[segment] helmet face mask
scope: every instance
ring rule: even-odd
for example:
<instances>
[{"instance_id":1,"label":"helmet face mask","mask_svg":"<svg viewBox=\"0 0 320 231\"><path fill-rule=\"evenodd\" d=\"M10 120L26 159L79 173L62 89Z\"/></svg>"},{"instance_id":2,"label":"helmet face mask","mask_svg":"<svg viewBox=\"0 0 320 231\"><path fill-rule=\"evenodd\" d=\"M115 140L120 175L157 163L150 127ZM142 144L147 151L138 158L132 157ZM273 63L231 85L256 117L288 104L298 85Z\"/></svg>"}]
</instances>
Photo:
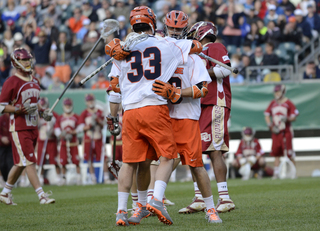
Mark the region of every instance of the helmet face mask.
<instances>
[{"instance_id":1,"label":"helmet face mask","mask_svg":"<svg viewBox=\"0 0 320 231\"><path fill-rule=\"evenodd\" d=\"M73 103L71 99L70 98L66 98L63 102L63 109L64 113L68 114L72 113L73 109Z\"/></svg>"},{"instance_id":2,"label":"helmet face mask","mask_svg":"<svg viewBox=\"0 0 320 231\"><path fill-rule=\"evenodd\" d=\"M167 36L178 39L182 39L186 37L187 33L188 25L188 15L185 13L181 11L178 11L174 10L167 13L167 14L164 20L164 24L165 24L164 30L165 36Z\"/></svg>"},{"instance_id":3,"label":"helmet face mask","mask_svg":"<svg viewBox=\"0 0 320 231\"><path fill-rule=\"evenodd\" d=\"M285 96L286 90L286 89L285 85L281 84L279 85L275 85L274 90L274 96L276 100L280 100L281 99Z\"/></svg>"},{"instance_id":4,"label":"helmet face mask","mask_svg":"<svg viewBox=\"0 0 320 231\"><path fill-rule=\"evenodd\" d=\"M29 51L28 51L24 48L17 48L12 52L11 57L11 62L14 67L22 72L26 74L31 74L33 70L33 57Z\"/></svg>"},{"instance_id":5,"label":"helmet face mask","mask_svg":"<svg viewBox=\"0 0 320 231\"><path fill-rule=\"evenodd\" d=\"M255 133L255 131L250 127L244 127L242 131L242 139L246 141L247 142L249 142L253 140Z\"/></svg>"},{"instance_id":6,"label":"helmet face mask","mask_svg":"<svg viewBox=\"0 0 320 231\"><path fill-rule=\"evenodd\" d=\"M144 6L138 6L140 7L136 7L131 11L129 19L130 19L130 23L133 29L134 25L141 24L145 24L149 25L151 29L153 34L155 34L157 28L156 25L156 16L151 8Z\"/></svg>"},{"instance_id":7,"label":"helmet face mask","mask_svg":"<svg viewBox=\"0 0 320 231\"><path fill-rule=\"evenodd\" d=\"M209 37L211 40L211 42L215 42L216 39L218 34L218 30L214 23L201 21L194 24L190 29L187 36L190 37L191 37L199 41L203 40L205 37Z\"/></svg>"}]
</instances>

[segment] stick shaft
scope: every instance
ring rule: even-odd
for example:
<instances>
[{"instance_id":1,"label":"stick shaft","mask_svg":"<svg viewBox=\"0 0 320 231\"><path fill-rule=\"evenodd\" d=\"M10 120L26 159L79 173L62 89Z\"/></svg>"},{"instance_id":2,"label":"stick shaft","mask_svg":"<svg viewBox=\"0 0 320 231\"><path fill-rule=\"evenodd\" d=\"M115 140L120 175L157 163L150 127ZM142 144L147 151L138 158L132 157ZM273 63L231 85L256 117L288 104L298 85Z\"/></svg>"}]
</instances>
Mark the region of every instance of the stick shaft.
<instances>
[{"instance_id":1,"label":"stick shaft","mask_svg":"<svg viewBox=\"0 0 320 231\"><path fill-rule=\"evenodd\" d=\"M113 144L113 164L115 164L116 152L116 137L114 134L113 139L114 137Z\"/></svg>"},{"instance_id":2,"label":"stick shaft","mask_svg":"<svg viewBox=\"0 0 320 231\"><path fill-rule=\"evenodd\" d=\"M79 72L82 68L93 52L99 43L102 39L102 37L100 37L90 51L78 69L74 74L70 80L69 81L67 85L64 89L60 96L58 98L54 105L52 106L49 112L52 113L52 112L57 104L65 93L72 83L74 79L78 74Z\"/></svg>"},{"instance_id":3,"label":"stick shaft","mask_svg":"<svg viewBox=\"0 0 320 231\"><path fill-rule=\"evenodd\" d=\"M107 62L102 65L97 69L89 75L82 80L80 82L81 86L82 85L85 83L95 75L111 63L114 59L115 58L111 58L111 59L107 61Z\"/></svg>"},{"instance_id":4,"label":"stick shaft","mask_svg":"<svg viewBox=\"0 0 320 231\"><path fill-rule=\"evenodd\" d=\"M233 72L234 73L238 73L238 70L235 68L233 68L221 62L206 55L202 53L197 54L201 57L202 57L208 60L221 66Z\"/></svg>"},{"instance_id":5,"label":"stick shaft","mask_svg":"<svg viewBox=\"0 0 320 231\"><path fill-rule=\"evenodd\" d=\"M47 137L44 144L42 149L40 163L38 171L38 176L40 177L43 165L44 159L46 152L45 154L47 146L49 137Z\"/></svg>"}]
</instances>

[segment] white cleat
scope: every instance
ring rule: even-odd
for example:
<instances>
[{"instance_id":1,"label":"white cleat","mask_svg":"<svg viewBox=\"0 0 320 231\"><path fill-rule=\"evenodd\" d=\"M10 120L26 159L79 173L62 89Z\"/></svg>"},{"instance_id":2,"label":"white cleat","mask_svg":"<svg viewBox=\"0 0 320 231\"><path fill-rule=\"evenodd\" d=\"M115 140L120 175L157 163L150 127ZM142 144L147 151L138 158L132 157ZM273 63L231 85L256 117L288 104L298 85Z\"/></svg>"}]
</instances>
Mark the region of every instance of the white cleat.
<instances>
[{"instance_id":1,"label":"white cleat","mask_svg":"<svg viewBox=\"0 0 320 231\"><path fill-rule=\"evenodd\" d=\"M40 200L39 198L40 204L51 204L55 203L55 199L51 198L48 197L52 195L52 192L50 191L46 193L44 193L42 194Z\"/></svg>"},{"instance_id":2,"label":"white cleat","mask_svg":"<svg viewBox=\"0 0 320 231\"><path fill-rule=\"evenodd\" d=\"M175 203L170 201L169 199L165 198L163 198L163 201L164 205L169 206L175 205Z\"/></svg>"},{"instance_id":3,"label":"white cleat","mask_svg":"<svg viewBox=\"0 0 320 231\"><path fill-rule=\"evenodd\" d=\"M206 206L202 197L194 197L193 200L193 202L188 206L179 210L179 213L187 214L192 213L201 212L199 211L204 211L206 207Z\"/></svg>"},{"instance_id":4,"label":"white cleat","mask_svg":"<svg viewBox=\"0 0 320 231\"><path fill-rule=\"evenodd\" d=\"M223 198L219 197L218 202L216 206L216 210L220 213L230 212L230 211L235 209L235 205L233 201L229 198Z\"/></svg>"},{"instance_id":5,"label":"white cleat","mask_svg":"<svg viewBox=\"0 0 320 231\"><path fill-rule=\"evenodd\" d=\"M5 204L8 205L17 205L17 204L13 202L13 198L11 193L1 193L0 196L0 202Z\"/></svg>"}]
</instances>

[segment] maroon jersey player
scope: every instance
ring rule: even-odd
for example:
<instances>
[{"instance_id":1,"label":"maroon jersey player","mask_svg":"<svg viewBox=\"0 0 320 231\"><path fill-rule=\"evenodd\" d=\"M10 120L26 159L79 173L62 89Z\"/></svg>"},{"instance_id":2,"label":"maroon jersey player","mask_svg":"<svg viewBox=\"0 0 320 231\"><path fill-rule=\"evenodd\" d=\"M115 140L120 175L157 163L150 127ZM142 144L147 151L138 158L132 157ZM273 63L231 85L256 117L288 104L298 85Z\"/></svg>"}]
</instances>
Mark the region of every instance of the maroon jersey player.
<instances>
[{"instance_id":1,"label":"maroon jersey player","mask_svg":"<svg viewBox=\"0 0 320 231\"><path fill-rule=\"evenodd\" d=\"M43 191L36 171L36 164L37 160L35 154L35 147L38 135L38 103L40 91L40 88L38 80L32 76L32 62L33 58L29 51L23 48L16 48L11 55L11 60L12 64L16 69L16 73L5 81L0 97L0 113L10 113L10 123L9 131L11 132L12 144L12 150L14 162L14 165L11 169L5 186L0 195L0 201L5 204L10 205L16 205L13 201L11 192L14 185L24 169L26 169L27 175L39 198L41 204L50 204L55 202L55 200L49 197L49 195ZM52 116L48 109L40 112L42 117L49 121L51 120Z\"/></svg>"},{"instance_id":2,"label":"maroon jersey player","mask_svg":"<svg viewBox=\"0 0 320 231\"><path fill-rule=\"evenodd\" d=\"M78 145L77 134L77 128L79 124L79 119L78 115L73 112L73 101L69 98L65 98L63 102L63 115L59 116L56 122L54 131L56 136L61 138L60 139L61 144L60 149L60 163L62 166L62 173L60 185L66 184L66 176L65 178L66 170L66 165L71 162L76 165L77 179L77 185L81 184L81 179L79 163Z\"/></svg>"},{"instance_id":3,"label":"maroon jersey player","mask_svg":"<svg viewBox=\"0 0 320 231\"><path fill-rule=\"evenodd\" d=\"M103 111L96 107L95 98L93 94L87 94L85 98L87 108L82 112L79 118L80 129L84 131L84 159L89 162L89 171L91 176L91 180L95 185L96 181L93 164L93 160L100 161L102 153L105 152L105 148L102 134L102 130L104 125L104 118ZM105 180L109 179L108 174L104 174ZM107 166L105 163L105 173L107 172Z\"/></svg>"},{"instance_id":4,"label":"maroon jersey player","mask_svg":"<svg viewBox=\"0 0 320 231\"><path fill-rule=\"evenodd\" d=\"M58 114L52 111L53 115L51 121L47 121L42 118L39 119L38 127L39 133L38 139L37 142L37 164L40 168L41 167L46 163L46 156L48 156L49 165L50 164L52 164L56 166L56 170L58 175L60 174L59 167L57 161L58 156L57 145L57 139L54 133L54 126L58 117ZM49 103L48 98L44 97L39 100L39 106L44 110L49 108ZM40 178L40 182L43 182L43 171L42 169Z\"/></svg>"},{"instance_id":5,"label":"maroon jersey player","mask_svg":"<svg viewBox=\"0 0 320 231\"><path fill-rule=\"evenodd\" d=\"M292 144L293 134L293 130L291 126L291 122L295 121L299 113L295 106L285 95L286 89L285 85L280 85L274 86L274 93L275 99L271 101L268 107L264 112L265 116L265 120L269 128L272 133L272 149L270 155L275 157L274 168L274 174L273 178L279 178L279 171L280 157L286 154L294 164L295 153ZM272 117L272 120L269 118Z\"/></svg>"},{"instance_id":6,"label":"maroon jersey player","mask_svg":"<svg viewBox=\"0 0 320 231\"><path fill-rule=\"evenodd\" d=\"M227 169L226 165L224 161L223 154L229 150L229 137L227 123L230 116L231 104L231 91L229 79L231 71L221 66L207 60L203 58L210 76L212 80L212 82L208 84L208 92L207 96L201 99L201 115L199 120L201 133L202 145L202 152L209 155L211 160L216 178L219 195L219 199L216 208L217 212L226 212L235 208L234 202L230 199L228 191L226 179ZM230 66L230 60L225 46L220 43L215 43L218 32L217 28L213 23L200 21L193 25L187 35L201 42L203 46L203 53L208 56ZM199 190L195 182L195 191Z\"/></svg>"},{"instance_id":7,"label":"maroon jersey player","mask_svg":"<svg viewBox=\"0 0 320 231\"><path fill-rule=\"evenodd\" d=\"M258 170L259 177L262 177L263 170L266 164L265 160L263 156L264 152L262 149L258 139L254 137L255 131L250 127L244 127L242 131L242 138L239 145L236 153L235 154L235 158L232 164L235 168L239 169L239 172L242 176L242 180L249 180L251 170Z\"/></svg>"}]
</instances>

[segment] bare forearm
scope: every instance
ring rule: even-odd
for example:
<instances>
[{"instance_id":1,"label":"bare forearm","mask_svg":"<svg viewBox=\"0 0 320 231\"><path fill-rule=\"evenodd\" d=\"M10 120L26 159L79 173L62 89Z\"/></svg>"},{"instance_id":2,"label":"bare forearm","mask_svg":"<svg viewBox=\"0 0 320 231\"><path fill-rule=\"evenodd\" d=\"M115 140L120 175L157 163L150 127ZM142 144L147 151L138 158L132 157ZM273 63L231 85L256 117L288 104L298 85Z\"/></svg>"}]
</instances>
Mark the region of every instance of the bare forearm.
<instances>
[{"instance_id":1,"label":"bare forearm","mask_svg":"<svg viewBox=\"0 0 320 231\"><path fill-rule=\"evenodd\" d=\"M2 113L15 113L16 109L15 106L10 105L6 105L5 108Z\"/></svg>"},{"instance_id":2,"label":"bare forearm","mask_svg":"<svg viewBox=\"0 0 320 231\"><path fill-rule=\"evenodd\" d=\"M181 96L184 97L192 97L193 95L192 91L192 87L187 87L189 88L183 89L181 91Z\"/></svg>"},{"instance_id":3,"label":"bare forearm","mask_svg":"<svg viewBox=\"0 0 320 231\"><path fill-rule=\"evenodd\" d=\"M271 123L270 116L265 116L265 120L267 125L269 126Z\"/></svg>"},{"instance_id":4,"label":"bare forearm","mask_svg":"<svg viewBox=\"0 0 320 231\"><path fill-rule=\"evenodd\" d=\"M118 113L119 108L119 104L117 103L111 103L110 101L110 112L111 116L116 117Z\"/></svg>"}]
</instances>

